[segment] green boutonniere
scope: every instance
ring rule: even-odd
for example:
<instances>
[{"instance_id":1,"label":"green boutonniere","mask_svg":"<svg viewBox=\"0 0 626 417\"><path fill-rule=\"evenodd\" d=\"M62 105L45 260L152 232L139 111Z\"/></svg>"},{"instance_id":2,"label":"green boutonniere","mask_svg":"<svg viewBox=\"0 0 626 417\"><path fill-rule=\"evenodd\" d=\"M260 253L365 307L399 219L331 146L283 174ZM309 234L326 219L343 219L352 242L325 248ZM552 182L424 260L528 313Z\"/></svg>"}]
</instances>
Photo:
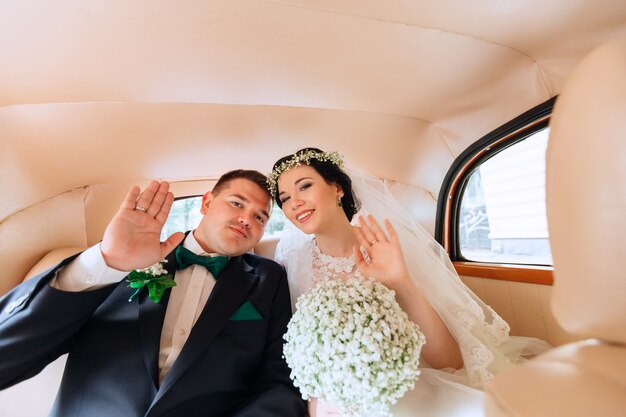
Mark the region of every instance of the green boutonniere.
<instances>
[{"instance_id":1,"label":"green boutonniere","mask_svg":"<svg viewBox=\"0 0 626 417\"><path fill-rule=\"evenodd\" d=\"M161 299L166 289L176 286L176 282L172 279L173 275L168 273L163 264L167 262L166 259L147 268L132 271L128 276L129 287L137 289L131 296L128 301L130 302L144 287L148 287L149 293L149 297L153 302L158 303Z\"/></svg>"}]
</instances>

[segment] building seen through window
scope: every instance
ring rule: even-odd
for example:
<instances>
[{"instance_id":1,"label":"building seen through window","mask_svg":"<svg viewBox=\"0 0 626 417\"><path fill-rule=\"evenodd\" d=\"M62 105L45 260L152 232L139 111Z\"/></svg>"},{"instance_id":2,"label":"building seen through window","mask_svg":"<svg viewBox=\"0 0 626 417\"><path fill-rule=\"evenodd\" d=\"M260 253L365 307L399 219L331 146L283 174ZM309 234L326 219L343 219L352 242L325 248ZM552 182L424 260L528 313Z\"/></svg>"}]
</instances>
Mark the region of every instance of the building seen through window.
<instances>
[{"instance_id":1,"label":"building seen through window","mask_svg":"<svg viewBox=\"0 0 626 417\"><path fill-rule=\"evenodd\" d=\"M463 192L461 203L458 232L461 254L465 259L475 261L546 265L552 265L548 236L545 197L545 158L549 129L546 128L499 153L486 161L470 176Z\"/></svg>"}]
</instances>

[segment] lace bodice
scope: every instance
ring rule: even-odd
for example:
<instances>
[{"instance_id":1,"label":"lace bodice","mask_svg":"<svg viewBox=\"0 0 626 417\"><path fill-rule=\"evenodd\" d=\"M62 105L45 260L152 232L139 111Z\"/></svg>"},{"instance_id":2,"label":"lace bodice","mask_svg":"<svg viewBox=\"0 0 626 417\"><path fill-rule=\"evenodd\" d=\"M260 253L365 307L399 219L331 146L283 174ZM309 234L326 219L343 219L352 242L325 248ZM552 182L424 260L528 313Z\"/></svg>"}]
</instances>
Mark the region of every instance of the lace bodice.
<instances>
[{"instance_id":1,"label":"lace bodice","mask_svg":"<svg viewBox=\"0 0 626 417\"><path fill-rule=\"evenodd\" d=\"M345 279L351 276L362 276L356 265L354 255L347 257L334 257L324 253L320 250L314 238L308 244L307 250L311 253L312 265L312 273L309 279L309 284L307 289L313 286L322 280L329 279Z\"/></svg>"},{"instance_id":2,"label":"lace bodice","mask_svg":"<svg viewBox=\"0 0 626 417\"><path fill-rule=\"evenodd\" d=\"M303 265L303 271L307 272L297 278L298 282L293 282L297 279L290 275L290 291L295 292L292 296L298 297L313 287L321 281L329 279L340 279L344 280L350 277L362 278L363 277L356 264L354 254L348 257L335 257L321 252L317 244L315 239L310 239L304 246L301 253L302 261L310 265L308 268ZM366 260L369 260L367 253L363 251L363 255Z\"/></svg>"}]
</instances>

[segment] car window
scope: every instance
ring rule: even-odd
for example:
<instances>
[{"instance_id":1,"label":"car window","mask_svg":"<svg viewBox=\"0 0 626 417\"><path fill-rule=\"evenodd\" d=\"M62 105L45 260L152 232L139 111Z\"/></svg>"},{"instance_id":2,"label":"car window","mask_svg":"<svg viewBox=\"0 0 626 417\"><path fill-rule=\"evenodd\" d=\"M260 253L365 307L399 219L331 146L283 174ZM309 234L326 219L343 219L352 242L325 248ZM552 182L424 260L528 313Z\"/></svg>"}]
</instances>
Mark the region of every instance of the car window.
<instances>
[{"instance_id":1,"label":"car window","mask_svg":"<svg viewBox=\"0 0 626 417\"><path fill-rule=\"evenodd\" d=\"M460 256L466 260L488 262L546 265L552 265L547 224L545 197L545 157L549 128L545 128L507 148L483 162L470 176L465 184L461 200L458 227L458 236Z\"/></svg>"}]
</instances>

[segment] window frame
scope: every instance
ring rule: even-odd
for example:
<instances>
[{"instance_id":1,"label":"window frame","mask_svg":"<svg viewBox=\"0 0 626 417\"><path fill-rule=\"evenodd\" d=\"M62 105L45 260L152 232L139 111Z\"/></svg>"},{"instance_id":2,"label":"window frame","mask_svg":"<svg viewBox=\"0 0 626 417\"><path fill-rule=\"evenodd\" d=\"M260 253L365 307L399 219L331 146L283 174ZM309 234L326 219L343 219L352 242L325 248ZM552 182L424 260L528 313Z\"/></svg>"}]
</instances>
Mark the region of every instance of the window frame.
<instances>
[{"instance_id":1,"label":"window frame","mask_svg":"<svg viewBox=\"0 0 626 417\"><path fill-rule=\"evenodd\" d=\"M435 228L435 238L446 250L459 274L464 275L518 282L524 282L548 285L553 285L553 267L522 264L500 263L493 263L468 260L462 257L458 235L462 193L469 178L482 163L496 154L516 144L537 132L548 127L551 114L557 97L554 97L533 108L486 135L477 141L456 158L445 176L438 198Z\"/></svg>"}]
</instances>

